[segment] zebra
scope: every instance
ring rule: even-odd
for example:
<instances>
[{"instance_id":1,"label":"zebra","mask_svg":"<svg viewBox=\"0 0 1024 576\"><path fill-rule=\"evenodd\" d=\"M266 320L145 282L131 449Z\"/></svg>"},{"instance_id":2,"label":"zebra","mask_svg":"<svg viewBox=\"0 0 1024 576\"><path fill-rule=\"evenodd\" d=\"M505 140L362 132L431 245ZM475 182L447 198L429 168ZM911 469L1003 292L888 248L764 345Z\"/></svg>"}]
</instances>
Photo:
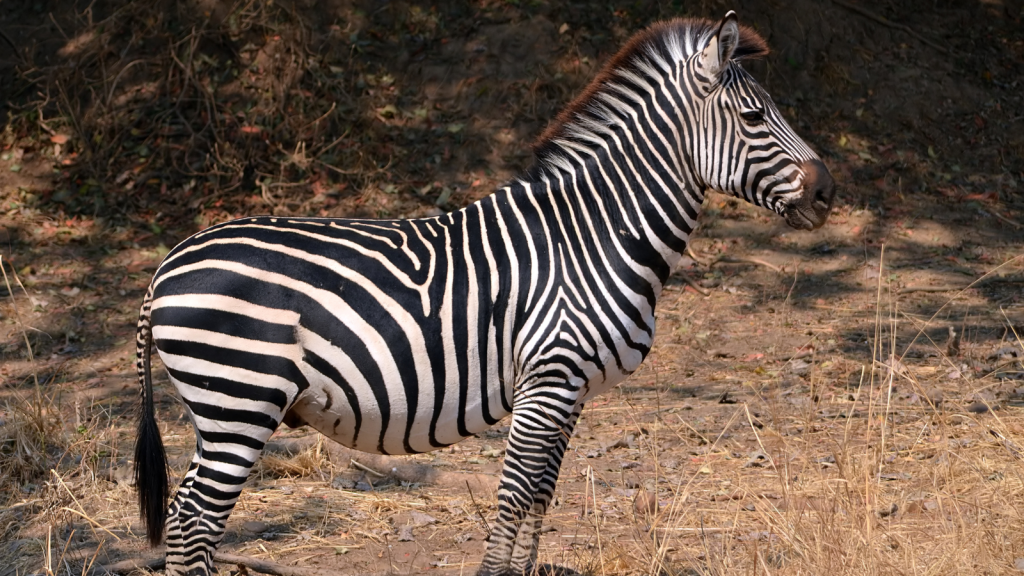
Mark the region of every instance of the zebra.
<instances>
[{"instance_id":1,"label":"zebra","mask_svg":"<svg viewBox=\"0 0 1024 576\"><path fill-rule=\"evenodd\" d=\"M707 190L721 191L778 213L792 228L808 230L823 225L832 207L835 185L822 160L791 129L769 97L739 62L767 54L766 42L729 12L721 21L682 18L656 24L634 36L540 137L533 167L488 197L444 216L399 220L250 217L219 224L193 235L169 252L155 273L141 307L137 333L137 363L143 402L135 454L135 479L149 542L158 544L166 530L166 573L207 576L228 518L265 443L281 423L310 426L347 447L382 454L413 454L439 449L483 431L511 414L496 515L477 576L534 573L542 520L552 499L563 455L585 402L621 383L639 367L653 344L658 297L685 251ZM196 431L196 452L170 504L166 459L154 411L151 358L154 345Z\"/></svg>"}]
</instances>

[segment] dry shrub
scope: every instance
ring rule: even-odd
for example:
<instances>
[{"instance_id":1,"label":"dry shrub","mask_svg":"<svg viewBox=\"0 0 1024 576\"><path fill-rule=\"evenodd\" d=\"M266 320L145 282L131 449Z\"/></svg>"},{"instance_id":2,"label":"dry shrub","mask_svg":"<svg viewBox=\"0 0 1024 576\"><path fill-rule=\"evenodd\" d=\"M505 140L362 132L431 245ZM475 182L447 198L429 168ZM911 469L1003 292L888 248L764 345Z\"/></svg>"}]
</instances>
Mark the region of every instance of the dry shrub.
<instances>
[{"instance_id":1,"label":"dry shrub","mask_svg":"<svg viewBox=\"0 0 1024 576\"><path fill-rule=\"evenodd\" d=\"M357 75L343 73L351 56L346 31L303 19L317 18L319 13L301 13L279 3L242 0L215 5L212 13L197 2L154 1L101 4L89 9L88 17L66 15L75 26L71 40L52 58L56 63L29 62L22 70L23 79L40 97L17 106L11 125L16 133L45 142L55 133L64 142L58 160L66 170L63 187L42 198L72 213L96 213L111 217L132 212L156 197L184 215L208 208L210 220L223 219L231 210L259 208L288 213L309 209L306 195L295 196L296 189L309 191L307 179L333 177L361 185L364 171L376 172L375 160L350 149L341 139L366 118L354 113L353 84ZM238 194L238 190L259 190L259 195Z\"/></svg>"},{"instance_id":2,"label":"dry shrub","mask_svg":"<svg viewBox=\"0 0 1024 576\"><path fill-rule=\"evenodd\" d=\"M29 486L46 480L50 469L55 466L68 445L63 419L52 398L38 392L15 402L6 403L6 417L0 426L0 491L6 498L6 503L10 504L25 497L26 493L22 488L31 491Z\"/></svg>"}]
</instances>

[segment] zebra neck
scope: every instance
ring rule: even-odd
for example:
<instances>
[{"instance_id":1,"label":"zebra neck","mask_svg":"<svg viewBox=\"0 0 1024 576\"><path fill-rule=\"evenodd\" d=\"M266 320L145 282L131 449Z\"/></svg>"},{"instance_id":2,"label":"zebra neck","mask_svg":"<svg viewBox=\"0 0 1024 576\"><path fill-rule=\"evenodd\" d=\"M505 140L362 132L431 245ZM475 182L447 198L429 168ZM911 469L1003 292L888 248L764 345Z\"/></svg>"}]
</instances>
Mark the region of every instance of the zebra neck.
<instances>
[{"instance_id":1,"label":"zebra neck","mask_svg":"<svg viewBox=\"0 0 1024 576\"><path fill-rule=\"evenodd\" d=\"M577 155L559 163L558 169L531 170L530 178L506 189L514 197L521 196L544 208L542 212L558 218L567 238L575 237L580 247L591 251L614 252L621 256L621 263L648 279L657 294L684 254L703 201L704 191L688 177L678 177L673 171L653 169L641 153L629 150L630 160L605 150L587 156Z\"/></svg>"}]
</instances>

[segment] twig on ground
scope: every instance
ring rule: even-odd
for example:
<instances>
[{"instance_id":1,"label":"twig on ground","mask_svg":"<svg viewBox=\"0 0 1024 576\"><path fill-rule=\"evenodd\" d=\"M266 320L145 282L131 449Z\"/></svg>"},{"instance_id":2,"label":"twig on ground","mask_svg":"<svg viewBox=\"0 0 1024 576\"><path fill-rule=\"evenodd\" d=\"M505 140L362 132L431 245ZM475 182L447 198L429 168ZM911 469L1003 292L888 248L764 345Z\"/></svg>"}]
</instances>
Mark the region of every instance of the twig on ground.
<instances>
[{"instance_id":1,"label":"twig on ground","mask_svg":"<svg viewBox=\"0 0 1024 576\"><path fill-rule=\"evenodd\" d=\"M689 257L696 262L703 265L704 263L700 258L699 259L693 250L692 246L688 244L686 248L686 252Z\"/></svg>"},{"instance_id":2,"label":"twig on ground","mask_svg":"<svg viewBox=\"0 0 1024 576\"><path fill-rule=\"evenodd\" d=\"M801 359L813 356L815 353L815 349L811 348L808 349L800 350L792 354L786 355L781 355L774 358L773 360L776 361L788 362L794 360Z\"/></svg>"},{"instance_id":3,"label":"twig on ground","mask_svg":"<svg viewBox=\"0 0 1024 576\"><path fill-rule=\"evenodd\" d=\"M258 572L275 576L336 576L336 572L330 570L292 566L286 566L282 564L246 556L232 554L218 551L214 553L214 562L226 564L234 564ZM138 569L160 570L165 567L165 557L153 557L151 558L134 558L99 567L92 572L92 576L98 576L102 574L127 574Z\"/></svg>"},{"instance_id":4,"label":"twig on ground","mask_svg":"<svg viewBox=\"0 0 1024 576\"><path fill-rule=\"evenodd\" d=\"M994 282L998 282L1019 283L1024 282L1024 278L992 276L985 276L978 280L967 285L957 285L945 284L933 286L907 286L899 289L899 293L928 292L950 292L967 290L969 288L976 288Z\"/></svg>"},{"instance_id":5,"label":"twig on ground","mask_svg":"<svg viewBox=\"0 0 1024 576\"><path fill-rule=\"evenodd\" d=\"M908 286L899 289L899 293L904 294L904 293L925 292L944 292L959 291L966 288L962 285L938 285L936 286Z\"/></svg>"},{"instance_id":6,"label":"twig on ground","mask_svg":"<svg viewBox=\"0 0 1024 576\"><path fill-rule=\"evenodd\" d=\"M783 273L783 269L763 260L755 258L737 257L732 257L725 256L720 257L710 264L710 267L720 263L731 264L754 264L766 267L780 273Z\"/></svg>"},{"instance_id":7,"label":"twig on ground","mask_svg":"<svg viewBox=\"0 0 1024 576\"><path fill-rule=\"evenodd\" d=\"M485 528L487 534L490 535L491 533L491 529L486 519L479 506L476 502L471 489L468 481L466 481L466 486L470 496L472 504L473 504Z\"/></svg>"},{"instance_id":8,"label":"twig on ground","mask_svg":"<svg viewBox=\"0 0 1024 576\"><path fill-rule=\"evenodd\" d=\"M687 275L683 273L678 273L679 276L686 284L705 297L710 296L710 292L702 287Z\"/></svg>"},{"instance_id":9,"label":"twig on ground","mask_svg":"<svg viewBox=\"0 0 1024 576\"><path fill-rule=\"evenodd\" d=\"M984 215L989 215L994 217L998 219L1003 222L1008 224L1019 230L1024 228L1024 225L1021 224L1002 215L994 210L990 209L985 209L983 210L979 209L978 212Z\"/></svg>"},{"instance_id":10,"label":"twig on ground","mask_svg":"<svg viewBox=\"0 0 1024 576\"><path fill-rule=\"evenodd\" d=\"M362 471L376 476L379 478L384 478L385 474L378 472L367 466L360 463L354 459L350 459L350 462L353 467L358 469Z\"/></svg>"},{"instance_id":11,"label":"twig on ground","mask_svg":"<svg viewBox=\"0 0 1024 576\"><path fill-rule=\"evenodd\" d=\"M1008 450L1017 460L1024 460L1024 453L1019 446L994 429L990 429L989 433L1001 442L1002 446Z\"/></svg>"},{"instance_id":12,"label":"twig on ground","mask_svg":"<svg viewBox=\"0 0 1024 576\"><path fill-rule=\"evenodd\" d=\"M21 53L17 46L6 33L0 30L0 37L11 47L12 51L18 58L23 64L28 64L24 57Z\"/></svg>"},{"instance_id":13,"label":"twig on ground","mask_svg":"<svg viewBox=\"0 0 1024 576\"><path fill-rule=\"evenodd\" d=\"M928 46L943 54L947 54L950 52L945 48L929 40L908 26L893 22L864 8L842 0L832 0L835 4L857 13L885 26L905 32L918 40Z\"/></svg>"}]
</instances>

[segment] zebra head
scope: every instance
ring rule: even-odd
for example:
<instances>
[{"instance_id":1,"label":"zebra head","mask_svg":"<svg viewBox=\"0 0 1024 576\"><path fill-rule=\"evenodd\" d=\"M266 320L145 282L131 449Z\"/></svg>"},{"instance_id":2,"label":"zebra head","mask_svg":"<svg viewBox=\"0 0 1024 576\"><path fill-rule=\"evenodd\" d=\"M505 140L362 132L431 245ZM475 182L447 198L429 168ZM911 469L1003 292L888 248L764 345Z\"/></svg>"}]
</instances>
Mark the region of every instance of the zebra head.
<instances>
[{"instance_id":1,"label":"zebra head","mask_svg":"<svg viewBox=\"0 0 1024 576\"><path fill-rule=\"evenodd\" d=\"M689 59L688 63L697 89L696 132L691 152L697 172L706 187L744 199L756 205L768 208L783 216L789 225L798 229L815 229L824 224L831 209L834 196L834 182L828 170L819 158L785 121L767 93L738 63L740 59L765 55L768 50L763 39L753 30L738 25L735 13L730 11L716 28L710 28L706 45Z\"/></svg>"}]
</instances>

